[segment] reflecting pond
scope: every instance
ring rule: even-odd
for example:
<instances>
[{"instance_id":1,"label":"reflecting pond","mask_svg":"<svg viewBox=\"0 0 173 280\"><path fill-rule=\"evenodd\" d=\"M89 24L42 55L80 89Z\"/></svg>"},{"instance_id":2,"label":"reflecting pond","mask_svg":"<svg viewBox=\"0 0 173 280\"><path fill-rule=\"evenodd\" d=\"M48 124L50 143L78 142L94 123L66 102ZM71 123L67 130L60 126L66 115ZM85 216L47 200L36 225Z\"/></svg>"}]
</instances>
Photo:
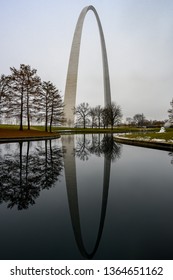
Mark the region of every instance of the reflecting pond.
<instances>
[{"instance_id":1,"label":"reflecting pond","mask_svg":"<svg viewBox=\"0 0 173 280\"><path fill-rule=\"evenodd\" d=\"M169 152L120 144L115 142L112 134L84 134L82 135L65 135L58 139L41 141L34 141L0 144L0 221L1 229L0 234L1 242L0 259L127 259L173 259L173 164L173 154Z\"/></svg>"}]
</instances>

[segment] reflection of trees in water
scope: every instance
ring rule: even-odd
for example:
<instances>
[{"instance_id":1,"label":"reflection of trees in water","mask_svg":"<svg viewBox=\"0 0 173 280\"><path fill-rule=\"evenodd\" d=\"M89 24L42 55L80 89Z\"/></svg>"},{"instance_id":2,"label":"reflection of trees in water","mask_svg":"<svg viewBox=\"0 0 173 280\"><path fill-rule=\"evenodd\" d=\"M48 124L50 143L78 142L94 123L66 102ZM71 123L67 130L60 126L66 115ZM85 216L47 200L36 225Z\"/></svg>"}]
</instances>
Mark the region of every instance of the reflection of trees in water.
<instances>
[{"instance_id":1,"label":"reflection of trees in water","mask_svg":"<svg viewBox=\"0 0 173 280\"><path fill-rule=\"evenodd\" d=\"M121 144L116 143L114 139L112 134L106 134L106 136L105 134L101 143L102 152L104 153L105 157L112 160L113 161L114 161L119 158L120 158L121 154Z\"/></svg>"},{"instance_id":2,"label":"reflection of trees in water","mask_svg":"<svg viewBox=\"0 0 173 280\"><path fill-rule=\"evenodd\" d=\"M85 134L82 135L79 135L81 136L77 138L76 148L74 149L75 155L76 156L82 160L88 160L90 155L94 154L100 157L100 156L105 155L105 157L112 160L113 161L120 157L121 153L121 144L115 142L112 134L104 134L103 139L100 134L91 135L90 139L86 138Z\"/></svg>"},{"instance_id":3,"label":"reflection of trees in water","mask_svg":"<svg viewBox=\"0 0 173 280\"><path fill-rule=\"evenodd\" d=\"M172 151L167 154L170 156L171 156L171 164L173 164L173 152Z\"/></svg>"},{"instance_id":4,"label":"reflection of trees in water","mask_svg":"<svg viewBox=\"0 0 173 280\"><path fill-rule=\"evenodd\" d=\"M18 210L27 209L31 205L35 204L35 199L39 196L41 189L49 189L56 182L58 178L61 173L63 167L62 158L62 150L57 146L56 142L54 146L51 139L44 142L44 146L39 145L32 147L32 142L19 142L15 150L11 150L4 145L4 152L0 154L0 203L4 202L3 201L8 203L8 208L13 208L16 204Z\"/></svg>"},{"instance_id":5,"label":"reflection of trees in water","mask_svg":"<svg viewBox=\"0 0 173 280\"><path fill-rule=\"evenodd\" d=\"M88 160L90 155L89 147L90 145L90 140L86 138L86 135L84 134L79 138L77 138L77 141L75 151L75 155L80 158L80 159L84 161L84 160Z\"/></svg>"}]
</instances>

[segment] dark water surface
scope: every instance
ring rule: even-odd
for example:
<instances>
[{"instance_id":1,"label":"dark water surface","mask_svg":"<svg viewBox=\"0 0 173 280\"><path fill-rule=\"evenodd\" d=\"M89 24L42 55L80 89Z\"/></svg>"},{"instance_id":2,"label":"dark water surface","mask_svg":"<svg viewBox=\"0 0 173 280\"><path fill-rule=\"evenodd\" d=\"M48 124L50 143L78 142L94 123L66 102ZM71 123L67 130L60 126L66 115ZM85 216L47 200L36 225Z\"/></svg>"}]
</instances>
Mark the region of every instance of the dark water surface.
<instances>
[{"instance_id":1,"label":"dark water surface","mask_svg":"<svg viewBox=\"0 0 173 280\"><path fill-rule=\"evenodd\" d=\"M114 142L112 135L77 135L73 136L65 135L61 139L33 142L8 143L0 145L0 238L1 242L0 253L0 259L111 259L173 259L173 173L172 156L170 152L118 144Z\"/></svg>"}]
</instances>

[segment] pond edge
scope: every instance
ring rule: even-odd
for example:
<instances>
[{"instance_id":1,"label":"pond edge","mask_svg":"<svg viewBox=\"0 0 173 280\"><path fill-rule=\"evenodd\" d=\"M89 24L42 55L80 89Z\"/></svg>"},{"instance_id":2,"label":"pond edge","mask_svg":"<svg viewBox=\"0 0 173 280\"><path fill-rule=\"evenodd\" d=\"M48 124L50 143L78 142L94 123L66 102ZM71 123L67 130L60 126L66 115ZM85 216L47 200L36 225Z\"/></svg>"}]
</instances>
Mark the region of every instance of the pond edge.
<instances>
[{"instance_id":1,"label":"pond edge","mask_svg":"<svg viewBox=\"0 0 173 280\"><path fill-rule=\"evenodd\" d=\"M173 151L173 143L158 142L154 141L142 140L131 139L124 137L118 136L114 136L114 140L119 143L130 145L139 146L149 148L164 150Z\"/></svg>"}]
</instances>

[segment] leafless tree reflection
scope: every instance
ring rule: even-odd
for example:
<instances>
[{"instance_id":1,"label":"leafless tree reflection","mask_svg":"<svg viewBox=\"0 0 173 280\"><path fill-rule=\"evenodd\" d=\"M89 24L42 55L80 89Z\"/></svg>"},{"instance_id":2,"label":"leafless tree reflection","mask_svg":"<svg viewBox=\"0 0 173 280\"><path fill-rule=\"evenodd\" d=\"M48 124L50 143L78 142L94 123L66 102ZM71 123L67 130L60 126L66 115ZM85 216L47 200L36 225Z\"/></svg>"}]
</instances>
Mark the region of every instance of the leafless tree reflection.
<instances>
[{"instance_id":1,"label":"leafless tree reflection","mask_svg":"<svg viewBox=\"0 0 173 280\"><path fill-rule=\"evenodd\" d=\"M98 156L99 157L104 155L105 157L114 161L119 158L120 158L121 154L121 144L115 142L113 138L113 134L104 134L103 139L100 134L89 135L91 136L86 138L86 134L84 134L77 138L76 148L75 146L74 152L75 156L79 158L84 161L84 160L88 160L90 155L94 154Z\"/></svg>"},{"instance_id":2,"label":"leafless tree reflection","mask_svg":"<svg viewBox=\"0 0 173 280\"><path fill-rule=\"evenodd\" d=\"M41 141L40 145L35 143L32 147L32 142L20 142L16 144L12 144L12 148L10 150L8 145L1 146L0 159L0 203L6 202L8 208L12 208L16 206L18 210L26 209L30 206L35 204L35 200L39 197L41 190L51 188L58 179L61 174L63 167L62 155L62 151L54 140L54 145L52 140Z\"/></svg>"}]
</instances>

